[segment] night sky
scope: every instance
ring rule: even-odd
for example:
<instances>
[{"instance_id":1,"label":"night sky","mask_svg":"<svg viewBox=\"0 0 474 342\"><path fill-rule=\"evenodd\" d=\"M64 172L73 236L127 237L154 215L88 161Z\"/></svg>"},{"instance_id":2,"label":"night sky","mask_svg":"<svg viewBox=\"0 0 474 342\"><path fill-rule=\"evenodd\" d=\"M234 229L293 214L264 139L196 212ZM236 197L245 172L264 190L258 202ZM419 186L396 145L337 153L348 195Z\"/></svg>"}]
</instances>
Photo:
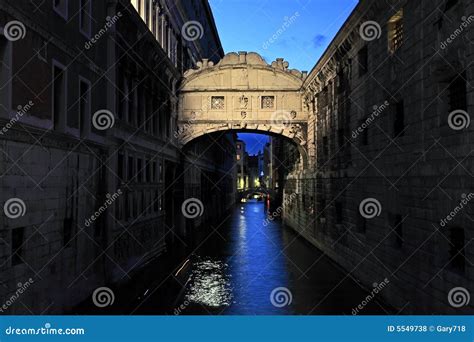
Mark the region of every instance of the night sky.
<instances>
[{"instance_id":1,"label":"night sky","mask_svg":"<svg viewBox=\"0 0 474 342\"><path fill-rule=\"evenodd\" d=\"M266 62L270 63L278 57L282 57L290 63L290 68L310 71L344 22L358 2L357 0L227 0L209 0L225 52L252 51L257 52L265 58ZM254 154L263 149L264 144L269 140L265 135L247 134L239 134L239 138L246 142L248 154ZM268 40L284 27L284 32L277 35L275 40L271 44ZM289 25L284 25L285 21Z\"/></svg>"},{"instance_id":2,"label":"night sky","mask_svg":"<svg viewBox=\"0 0 474 342\"><path fill-rule=\"evenodd\" d=\"M238 133L238 138L246 143L246 149L249 154L252 155L258 154L259 150L263 150L264 145L269 141L269 139L268 135L251 133Z\"/></svg>"}]
</instances>

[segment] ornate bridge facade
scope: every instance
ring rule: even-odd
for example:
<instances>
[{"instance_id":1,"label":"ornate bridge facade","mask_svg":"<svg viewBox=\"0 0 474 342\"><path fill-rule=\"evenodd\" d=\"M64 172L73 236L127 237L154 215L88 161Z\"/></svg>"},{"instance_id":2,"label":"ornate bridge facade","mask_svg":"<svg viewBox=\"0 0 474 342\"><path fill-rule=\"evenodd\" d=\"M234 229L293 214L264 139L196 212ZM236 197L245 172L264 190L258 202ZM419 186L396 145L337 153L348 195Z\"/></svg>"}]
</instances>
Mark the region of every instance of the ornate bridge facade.
<instances>
[{"instance_id":1,"label":"ornate bridge facade","mask_svg":"<svg viewBox=\"0 0 474 342\"><path fill-rule=\"evenodd\" d=\"M226 54L221 61L215 65L206 59L198 63L198 69L189 70L184 74L185 78L181 86L178 116L178 125L177 136L179 144L183 146L202 135L214 132L227 130L260 132L275 135L283 136L291 140L297 145L302 157L301 161L304 165L307 161L307 130L308 112L303 104L302 87L306 74L294 69L289 69L289 63L282 59L278 59L268 65L261 56L255 53L240 52Z\"/></svg>"}]
</instances>

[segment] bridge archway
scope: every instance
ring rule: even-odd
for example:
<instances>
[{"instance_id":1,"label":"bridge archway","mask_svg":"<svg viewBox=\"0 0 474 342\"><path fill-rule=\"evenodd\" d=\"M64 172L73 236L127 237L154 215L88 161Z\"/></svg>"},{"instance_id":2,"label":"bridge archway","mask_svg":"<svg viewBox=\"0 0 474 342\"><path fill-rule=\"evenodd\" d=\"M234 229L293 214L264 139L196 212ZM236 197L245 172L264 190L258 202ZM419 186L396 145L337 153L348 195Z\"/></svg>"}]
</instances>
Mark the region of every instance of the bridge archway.
<instances>
[{"instance_id":1,"label":"bridge archway","mask_svg":"<svg viewBox=\"0 0 474 342\"><path fill-rule=\"evenodd\" d=\"M254 132L285 137L295 143L300 151L303 168L307 163L307 156L308 112L304 104L303 94L301 90L306 74L294 69L289 69L289 63L282 59L278 59L269 65L258 53L239 52L226 54L221 61L215 65L207 60L197 63L198 69L191 69L186 72L180 88L178 116L178 125L176 133L178 144L182 147L197 138L206 134L223 131Z\"/></svg>"}]
</instances>

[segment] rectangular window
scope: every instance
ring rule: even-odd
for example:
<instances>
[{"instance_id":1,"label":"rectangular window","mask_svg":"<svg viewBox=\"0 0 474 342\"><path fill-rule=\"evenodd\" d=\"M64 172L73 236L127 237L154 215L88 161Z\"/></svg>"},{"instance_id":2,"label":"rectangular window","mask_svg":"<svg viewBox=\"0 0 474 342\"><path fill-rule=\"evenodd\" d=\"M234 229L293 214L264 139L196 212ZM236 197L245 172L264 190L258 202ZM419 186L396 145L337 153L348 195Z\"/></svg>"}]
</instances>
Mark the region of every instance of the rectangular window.
<instances>
[{"instance_id":1,"label":"rectangular window","mask_svg":"<svg viewBox=\"0 0 474 342\"><path fill-rule=\"evenodd\" d=\"M401 46L403 43L403 37L404 33L403 28L403 9L400 9L395 15L391 17L387 24L388 32L388 49L391 54L395 53Z\"/></svg>"},{"instance_id":2,"label":"rectangular window","mask_svg":"<svg viewBox=\"0 0 474 342\"><path fill-rule=\"evenodd\" d=\"M324 109L327 105L328 107L328 101L329 93L328 88L326 85L322 90L320 94L318 94L318 101L319 107L320 109Z\"/></svg>"},{"instance_id":3,"label":"rectangular window","mask_svg":"<svg viewBox=\"0 0 474 342\"><path fill-rule=\"evenodd\" d=\"M11 233L12 238L11 249L12 261L12 266L20 264L24 263L23 262L24 254L23 256L24 247L23 249L24 237L24 227L22 227L18 228L12 229Z\"/></svg>"},{"instance_id":4,"label":"rectangular window","mask_svg":"<svg viewBox=\"0 0 474 342\"><path fill-rule=\"evenodd\" d=\"M154 212L158 212L159 208L159 195L158 191L155 191L154 194L155 197L153 199L153 208Z\"/></svg>"},{"instance_id":5,"label":"rectangular window","mask_svg":"<svg viewBox=\"0 0 474 342\"><path fill-rule=\"evenodd\" d=\"M273 109L275 104L275 97L273 96L262 96L261 101L261 108L264 109Z\"/></svg>"},{"instance_id":6,"label":"rectangular window","mask_svg":"<svg viewBox=\"0 0 474 342\"><path fill-rule=\"evenodd\" d=\"M68 0L53 0L53 7L55 11L56 12L62 17L65 19L68 19Z\"/></svg>"},{"instance_id":7,"label":"rectangular window","mask_svg":"<svg viewBox=\"0 0 474 342\"><path fill-rule=\"evenodd\" d=\"M149 183L152 181L152 163L148 161L146 164L146 182Z\"/></svg>"},{"instance_id":8,"label":"rectangular window","mask_svg":"<svg viewBox=\"0 0 474 342\"><path fill-rule=\"evenodd\" d=\"M404 101L401 101L397 103L396 104L395 111L395 115L393 125L393 132L394 132L393 136L395 137L404 136L405 124Z\"/></svg>"},{"instance_id":9,"label":"rectangular window","mask_svg":"<svg viewBox=\"0 0 474 342\"><path fill-rule=\"evenodd\" d=\"M124 198L125 214L125 220L128 221L131 217L131 211L130 207L131 203L131 193L127 193Z\"/></svg>"},{"instance_id":10,"label":"rectangular window","mask_svg":"<svg viewBox=\"0 0 474 342\"><path fill-rule=\"evenodd\" d=\"M80 131L82 138L86 135L89 130L90 126L91 97L90 90L90 83L84 80L80 80L79 85L80 98L79 103L79 119Z\"/></svg>"},{"instance_id":11,"label":"rectangular window","mask_svg":"<svg viewBox=\"0 0 474 342\"><path fill-rule=\"evenodd\" d=\"M53 67L53 113L54 129L62 129L64 121L66 117L67 106L66 95L66 72L64 68L56 64Z\"/></svg>"},{"instance_id":12,"label":"rectangular window","mask_svg":"<svg viewBox=\"0 0 474 342\"><path fill-rule=\"evenodd\" d=\"M11 82L11 62L9 44L10 42L0 33L0 116L7 116L11 108L10 103L11 98L10 94Z\"/></svg>"},{"instance_id":13,"label":"rectangular window","mask_svg":"<svg viewBox=\"0 0 474 342\"><path fill-rule=\"evenodd\" d=\"M134 158L131 156L129 156L128 159L128 181L132 181L134 177Z\"/></svg>"},{"instance_id":14,"label":"rectangular window","mask_svg":"<svg viewBox=\"0 0 474 342\"><path fill-rule=\"evenodd\" d=\"M148 27L150 27L150 6L151 1L149 0L145 0L144 16L145 22Z\"/></svg>"},{"instance_id":15,"label":"rectangular window","mask_svg":"<svg viewBox=\"0 0 474 342\"><path fill-rule=\"evenodd\" d=\"M73 225L74 223L72 218L65 218L63 222L63 246L65 247L69 247L71 244L72 237Z\"/></svg>"},{"instance_id":16,"label":"rectangular window","mask_svg":"<svg viewBox=\"0 0 474 342\"><path fill-rule=\"evenodd\" d=\"M447 1L445 5L445 9L444 10L445 12L449 10L458 4L459 1L457 0L447 0Z\"/></svg>"},{"instance_id":17,"label":"rectangular window","mask_svg":"<svg viewBox=\"0 0 474 342\"><path fill-rule=\"evenodd\" d=\"M359 76L365 75L367 73L368 69L368 50L367 46L365 46L359 50L358 55L358 59L359 67L358 72Z\"/></svg>"},{"instance_id":18,"label":"rectangular window","mask_svg":"<svg viewBox=\"0 0 474 342\"><path fill-rule=\"evenodd\" d=\"M124 180L124 176L123 178L124 172L124 155L121 153L118 154L118 159L117 174L120 181L121 182L125 181Z\"/></svg>"},{"instance_id":19,"label":"rectangular window","mask_svg":"<svg viewBox=\"0 0 474 342\"><path fill-rule=\"evenodd\" d=\"M465 269L465 251L464 247L465 243L465 234L464 229L459 227L455 227L450 229L450 234L449 238L450 242L450 267L455 271L462 273L464 273Z\"/></svg>"},{"instance_id":20,"label":"rectangular window","mask_svg":"<svg viewBox=\"0 0 474 342\"><path fill-rule=\"evenodd\" d=\"M360 126L363 130L361 133L360 140L361 138L361 144L365 146L368 145L368 132L369 126L364 122L367 120L360 120L359 123L359 128Z\"/></svg>"},{"instance_id":21,"label":"rectangular window","mask_svg":"<svg viewBox=\"0 0 474 342\"><path fill-rule=\"evenodd\" d=\"M91 30L92 8L92 0L80 0L80 10L79 14L80 30L87 38L90 38L91 34Z\"/></svg>"},{"instance_id":22,"label":"rectangular window","mask_svg":"<svg viewBox=\"0 0 474 342\"><path fill-rule=\"evenodd\" d=\"M329 153L328 139L327 137L323 137L323 153L324 157L327 157Z\"/></svg>"},{"instance_id":23,"label":"rectangular window","mask_svg":"<svg viewBox=\"0 0 474 342\"><path fill-rule=\"evenodd\" d=\"M342 149L345 143L344 133L344 129L338 129L338 143L339 149Z\"/></svg>"},{"instance_id":24,"label":"rectangular window","mask_svg":"<svg viewBox=\"0 0 474 342\"><path fill-rule=\"evenodd\" d=\"M211 99L211 109L222 110L224 109L225 104L225 100L224 96L212 96Z\"/></svg>"},{"instance_id":25,"label":"rectangular window","mask_svg":"<svg viewBox=\"0 0 474 342\"><path fill-rule=\"evenodd\" d=\"M143 180L143 163L142 159L139 158L137 161L137 182L142 182Z\"/></svg>"},{"instance_id":26,"label":"rectangular window","mask_svg":"<svg viewBox=\"0 0 474 342\"><path fill-rule=\"evenodd\" d=\"M158 178L157 175L157 162L155 161L153 161L151 162L152 168L151 182L156 182Z\"/></svg>"},{"instance_id":27,"label":"rectangular window","mask_svg":"<svg viewBox=\"0 0 474 342\"><path fill-rule=\"evenodd\" d=\"M137 9L139 14L141 18L144 18L144 1L146 0L138 0L138 7Z\"/></svg>"},{"instance_id":28,"label":"rectangular window","mask_svg":"<svg viewBox=\"0 0 474 342\"><path fill-rule=\"evenodd\" d=\"M326 217L326 200L325 198L321 198L320 201L320 205L319 212L318 214L321 219L325 219Z\"/></svg>"},{"instance_id":29,"label":"rectangular window","mask_svg":"<svg viewBox=\"0 0 474 342\"><path fill-rule=\"evenodd\" d=\"M462 110L467 111L467 91L466 82L465 78L466 74L462 73L451 80L448 89L448 96L450 111L458 110Z\"/></svg>"}]
</instances>

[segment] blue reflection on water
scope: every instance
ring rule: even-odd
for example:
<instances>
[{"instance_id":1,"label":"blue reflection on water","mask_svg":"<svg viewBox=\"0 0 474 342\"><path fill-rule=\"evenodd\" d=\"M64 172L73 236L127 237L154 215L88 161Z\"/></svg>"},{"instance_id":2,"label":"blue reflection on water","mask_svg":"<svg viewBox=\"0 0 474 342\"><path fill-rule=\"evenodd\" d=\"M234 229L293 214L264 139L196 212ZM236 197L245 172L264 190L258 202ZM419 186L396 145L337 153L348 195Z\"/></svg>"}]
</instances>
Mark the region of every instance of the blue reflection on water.
<instances>
[{"instance_id":1,"label":"blue reflection on water","mask_svg":"<svg viewBox=\"0 0 474 342\"><path fill-rule=\"evenodd\" d=\"M226 311L227 314L284 314L289 313L289 307L278 308L273 306L270 300L270 294L276 287L288 287L288 271L285 258L282 252L283 248L282 236L280 224L276 221L270 221L269 225L263 226L266 215L263 202L250 201L238 207L240 214L233 216L230 227L231 231L229 235L230 255L227 261L232 278L234 302Z\"/></svg>"}]
</instances>

